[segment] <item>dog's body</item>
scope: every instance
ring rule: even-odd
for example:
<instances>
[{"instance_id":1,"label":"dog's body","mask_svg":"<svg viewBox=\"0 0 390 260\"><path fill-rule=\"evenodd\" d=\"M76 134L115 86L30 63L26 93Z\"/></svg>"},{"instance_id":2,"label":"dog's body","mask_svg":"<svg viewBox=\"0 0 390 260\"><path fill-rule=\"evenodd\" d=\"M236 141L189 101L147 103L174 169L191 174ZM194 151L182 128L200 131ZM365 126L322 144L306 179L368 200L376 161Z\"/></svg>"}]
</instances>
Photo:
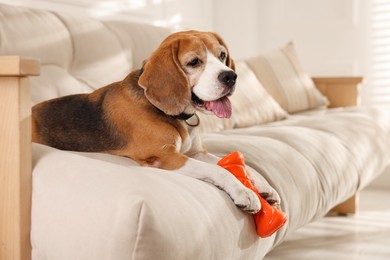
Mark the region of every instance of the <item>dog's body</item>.
<instances>
[{"instance_id":1,"label":"dog's body","mask_svg":"<svg viewBox=\"0 0 390 260\"><path fill-rule=\"evenodd\" d=\"M196 126L186 122L190 118L198 120L195 110L207 111L219 117L230 117L231 108L228 96L233 93L237 76L234 72L234 64L222 39L215 34L192 31L173 34L167 38L145 63L142 69L133 71L122 81L113 83L88 94L71 95L47 101L34 106L32 112L32 125L33 141L64 150L91 152L103 152L126 157L133 159L142 165L171 170L179 169L180 173L210 182L226 191L237 205L251 213L260 210L260 204L255 194L243 186L233 176L215 164L219 159L206 153ZM268 193L271 201L278 201L278 195L268 186L256 181L256 188L263 193ZM196 163L196 172L189 165ZM210 163L215 165L211 173Z\"/></svg>"}]
</instances>

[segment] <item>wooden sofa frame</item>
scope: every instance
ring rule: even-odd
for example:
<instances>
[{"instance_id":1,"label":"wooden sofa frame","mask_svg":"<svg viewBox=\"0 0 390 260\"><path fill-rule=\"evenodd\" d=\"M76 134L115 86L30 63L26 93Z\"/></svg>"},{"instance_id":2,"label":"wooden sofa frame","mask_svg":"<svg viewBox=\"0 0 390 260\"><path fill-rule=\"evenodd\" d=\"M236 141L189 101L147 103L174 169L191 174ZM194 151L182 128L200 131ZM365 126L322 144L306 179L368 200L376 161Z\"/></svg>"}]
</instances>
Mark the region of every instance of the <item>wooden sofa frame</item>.
<instances>
[{"instance_id":1,"label":"wooden sofa frame","mask_svg":"<svg viewBox=\"0 0 390 260\"><path fill-rule=\"evenodd\" d=\"M29 76L38 76L40 68L37 60L15 56L1 56L0 61L0 259L27 260L31 259L30 228L32 188L31 120L31 109ZM317 77L313 79L318 89L329 98L331 107L353 106L358 105L358 87L362 80L362 77L335 77L331 78ZM356 195L334 209L340 214L356 213L357 197Z\"/></svg>"}]
</instances>

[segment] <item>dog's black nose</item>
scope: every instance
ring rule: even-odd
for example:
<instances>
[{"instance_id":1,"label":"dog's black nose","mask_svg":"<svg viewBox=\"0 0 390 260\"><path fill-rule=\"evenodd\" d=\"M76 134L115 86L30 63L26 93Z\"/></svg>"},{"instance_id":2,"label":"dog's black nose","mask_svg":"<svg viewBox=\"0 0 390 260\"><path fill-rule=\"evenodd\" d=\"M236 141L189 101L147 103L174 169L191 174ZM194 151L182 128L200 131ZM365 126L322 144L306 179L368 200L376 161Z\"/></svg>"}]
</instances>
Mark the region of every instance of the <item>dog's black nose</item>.
<instances>
[{"instance_id":1,"label":"dog's black nose","mask_svg":"<svg viewBox=\"0 0 390 260\"><path fill-rule=\"evenodd\" d=\"M237 74L233 71L222 71L218 76L218 80L225 85L230 88L234 86L237 78Z\"/></svg>"}]
</instances>

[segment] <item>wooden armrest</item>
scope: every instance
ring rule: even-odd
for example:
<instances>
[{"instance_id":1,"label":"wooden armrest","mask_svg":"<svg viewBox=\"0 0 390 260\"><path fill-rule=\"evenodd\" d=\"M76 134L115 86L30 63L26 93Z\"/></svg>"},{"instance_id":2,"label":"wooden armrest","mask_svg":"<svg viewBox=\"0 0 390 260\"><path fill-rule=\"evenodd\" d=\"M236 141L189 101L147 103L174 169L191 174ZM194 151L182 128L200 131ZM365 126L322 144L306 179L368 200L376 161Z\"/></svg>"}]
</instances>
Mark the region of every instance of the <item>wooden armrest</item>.
<instances>
[{"instance_id":1,"label":"wooden armrest","mask_svg":"<svg viewBox=\"0 0 390 260\"><path fill-rule=\"evenodd\" d=\"M30 87L27 75L38 75L40 70L38 61L30 58L24 58L17 56L0 56L0 248L0 259L31 259L30 229L31 215L32 170L31 143L31 114Z\"/></svg>"},{"instance_id":2,"label":"wooden armrest","mask_svg":"<svg viewBox=\"0 0 390 260\"><path fill-rule=\"evenodd\" d=\"M359 86L363 79L362 77L312 77L313 80L317 88L321 93L327 97L330 103L329 108L338 107L354 106L359 105Z\"/></svg>"},{"instance_id":3,"label":"wooden armrest","mask_svg":"<svg viewBox=\"0 0 390 260\"><path fill-rule=\"evenodd\" d=\"M336 213L340 215L354 214L357 213L358 209L359 199L359 193L356 193L350 198L336 206L332 209L329 211Z\"/></svg>"},{"instance_id":4,"label":"wooden armrest","mask_svg":"<svg viewBox=\"0 0 390 260\"><path fill-rule=\"evenodd\" d=\"M36 59L17 56L0 56L0 75L1 77L8 76L38 76L40 72L40 68L39 63Z\"/></svg>"}]
</instances>

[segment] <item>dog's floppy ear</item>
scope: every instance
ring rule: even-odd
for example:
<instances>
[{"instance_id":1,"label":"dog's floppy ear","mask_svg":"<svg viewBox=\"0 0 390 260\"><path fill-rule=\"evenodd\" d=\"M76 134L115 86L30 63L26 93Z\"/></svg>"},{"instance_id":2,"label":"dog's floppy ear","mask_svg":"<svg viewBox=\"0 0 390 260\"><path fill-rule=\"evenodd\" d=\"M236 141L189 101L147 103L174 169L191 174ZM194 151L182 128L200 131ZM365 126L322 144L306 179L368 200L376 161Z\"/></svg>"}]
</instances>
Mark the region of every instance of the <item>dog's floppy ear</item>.
<instances>
[{"instance_id":1,"label":"dog's floppy ear","mask_svg":"<svg viewBox=\"0 0 390 260\"><path fill-rule=\"evenodd\" d=\"M179 40L174 40L171 42L160 46L151 56L144 65L142 74L140 76L138 83L144 89L146 98L155 106L166 114L174 116L182 113L191 102L191 89L188 79L181 66L178 57Z\"/></svg>"},{"instance_id":2,"label":"dog's floppy ear","mask_svg":"<svg viewBox=\"0 0 390 260\"><path fill-rule=\"evenodd\" d=\"M235 63L233 59L231 58L230 51L229 51L227 46L223 40L218 34L214 33L213 34L220 44L224 46L226 49L228 53L227 52L226 65L229 67L233 70L235 71Z\"/></svg>"}]
</instances>

